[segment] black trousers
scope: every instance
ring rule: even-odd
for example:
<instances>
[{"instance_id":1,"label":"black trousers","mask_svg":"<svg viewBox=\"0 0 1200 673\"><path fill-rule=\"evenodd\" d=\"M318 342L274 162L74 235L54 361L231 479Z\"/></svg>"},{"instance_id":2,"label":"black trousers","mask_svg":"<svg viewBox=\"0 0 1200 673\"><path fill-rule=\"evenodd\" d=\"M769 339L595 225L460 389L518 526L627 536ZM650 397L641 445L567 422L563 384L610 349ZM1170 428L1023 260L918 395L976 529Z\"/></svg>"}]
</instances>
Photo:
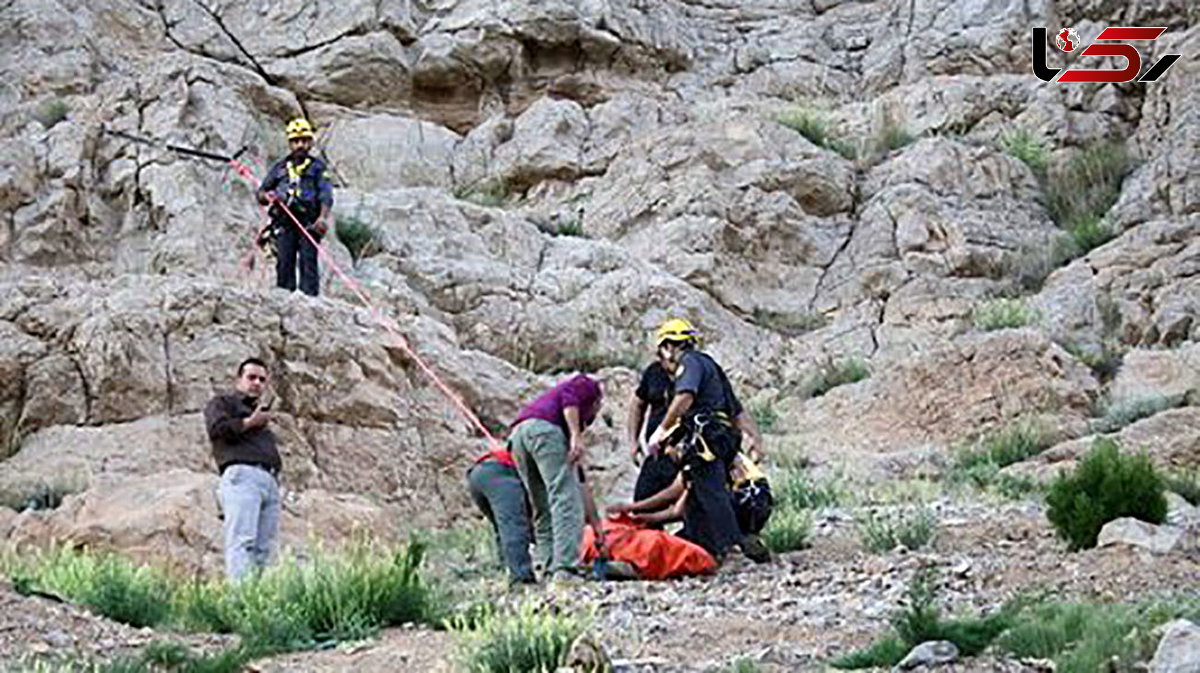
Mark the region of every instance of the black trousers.
<instances>
[{"instance_id":1,"label":"black trousers","mask_svg":"<svg viewBox=\"0 0 1200 673\"><path fill-rule=\"evenodd\" d=\"M318 251L311 241L298 230L295 222L286 217L275 219L278 233L276 267L278 287L293 291L297 288L297 257L299 261L299 287L302 292L310 296L317 296L319 291ZM307 222L306 227L311 226L312 222ZM319 241L321 237L313 235Z\"/></svg>"},{"instance_id":2,"label":"black trousers","mask_svg":"<svg viewBox=\"0 0 1200 673\"><path fill-rule=\"evenodd\" d=\"M730 547L741 542L742 536L727 483L729 464L740 449L741 434L729 426L714 423L706 426L703 437L715 459L707 460L696 451L689 451L683 462L684 479L688 487L688 494L684 512L684 526L678 535L703 547L717 558L723 556Z\"/></svg>"}]
</instances>

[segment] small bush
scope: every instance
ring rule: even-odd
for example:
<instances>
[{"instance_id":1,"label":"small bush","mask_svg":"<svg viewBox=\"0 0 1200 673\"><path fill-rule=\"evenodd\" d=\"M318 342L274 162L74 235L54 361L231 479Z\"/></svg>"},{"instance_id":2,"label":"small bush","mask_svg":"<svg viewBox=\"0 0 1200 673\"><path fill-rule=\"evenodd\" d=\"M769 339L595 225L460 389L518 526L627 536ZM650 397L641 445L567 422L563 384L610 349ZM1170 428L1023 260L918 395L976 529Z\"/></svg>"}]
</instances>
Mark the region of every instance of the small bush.
<instances>
[{"instance_id":1,"label":"small bush","mask_svg":"<svg viewBox=\"0 0 1200 673\"><path fill-rule=\"evenodd\" d=\"M879 640L867 647L837 658L830 663L833 667L841 669L885 668L892 667L901 661L912 649L897 637L891 636Z\"/></svg>"},{"instance_id":2,"label":"small bush","mask_svg":"<svg viewBox=\"0 0 1200 673\"><path fill-rule=\"evenodd\" d=\"M811 516L808 510L800 509L789 506L781 506L774 509L765 527L761 533L762 540L772 552L779 553L789 552L806 548L811 534Z\"/></svg>"},{"instance_id":3,"label":"small bush","mask_svg":"<svg viewBox=\"0 0 1200 673\"><path fill-rule=\"evenodd\" d=\"M1076 222L1068 231L1074 248L1072 258L1081 256L1095 248L1113 239L1116 233L1108 223L1098 215L1092 215Z\"/></svg>"},{"instance_id":4,"label":"small bush","mask_svg":"<svg viewBox=\"0 0 1200 673\"><path fill-rule=\"evenodd\" d=\"M372 248L376 243L376 236L372 227L360 218L352 216L336 218L335 230L338 240L346 247L355 263L370 253Z\"/></svg>"},{"instance_id":5,"label":"small bush","mask_svg":"<svg viewBox=\"0 0 1200 673\"><path fill-rule=\"evenodd\" d=\"M576 614L556 612L552 607L526 602L514 613L498 613L484 619L473 627L458 620L451 621L450 627L462 634L460 661L466 673L509 673L515 671L556 671L562 663L571 645L588 627L590 618Z\"/></svg>"},{"instance_id":6,"label":"small bush","mask_svg":"<svg viewBox=\"0 0 1200 673\"><path fill-rule=\"evenodd\" d=\"M1090 673L1101 670L1127 672L1145 670L1145 663L1152 655L1157 642L1152 632L1160 625L1174 618L1194 618L1200 607L1195 598L1168 597L1164 599L1152 599L1136 605L1073 603L1053 603L1036 606L997 641L997 649L1019 658L1053 659L1057 671L1065 673Z\"/></svg>"},{"instance_id":7,"label":"small bush","mask_svg":"<svg viewBox=\"0 0 1200 673\"><path fill-rule=\"evenodd\" d=\"M416 541L389 553L362 544L340 557L318 554L304 566L292 561L270 569L260 577L246 582L224 596L225 605L207 611L220 616L215 626L229 625L250 644L273 649L299 649L326 642L360 639L372 635L378 628L412 622L438 624L444 616L433 589L422 580L419 572L425 551L424 545ZM206 612L192 608L192 615Z\"/></svg>"},{"instance_id":8,"label":"small bush","mask_svg":"<svg viewBox=\"0 0 1200 673\"><path fill-rule=\"evenodd\" d=\"M741 657L731 663L728 667L724 669L726 673L760 673L761 669L757 661L748 657Z\"/></svg>"},{"instance_id":9,"label":"small bush","mask_svg":"<svg viewBox=\"0 0 1200 673\"><path fill-rule=\"evenodd\" d=\"M1136 422L1177 406L1183 400L1166 396L1159 395L1137 398L1115 402L1108 402L1102 405L1100 409L1103 415L1093 423L1093 431L1101 433L1112 433Z\"/></svg>"},{"instance_id":10,"label":"small bush","mask_svg":"<svg viewBox=\"0 0 1200 673\"><path fill-rule=\"evenodd\" d=\"M1098 534L1105 523L1121 517L1134 517L1157 525L1164 520L1167 508L1163 481L1146 456L1122 456L1115 441L1107 438L1095 440L1089 453L1071 473L1060 475L1051 485L1046 499L1048 507L1047 515L1060 537L1066 540L1071 551L1095 547Z\"/></svg>"},{"instance_id":11,"label":"small bush","mask_svg":"<svg viewBox=\"0 0 1200 673\"><path fill-rule=\"evenodd\" d=\"M771 402L764 401L751 404L749 410L761 432L768 433L774 429L779 417L774 405Z\"/></svg>"},{"instance_id":12,"label":"small bush","mask_svg":"<svg viewBox=\"0 0 1200 673\"><path fill-rule=\"evenodd\" d=\"M999 472L1003 467L1023 461L1049 448L1053 443L1053 436L1035 424L1026 422L1012 425L993 433L983 435L970 446L957 452L951 475L951 481L971 483L980 488L987 488L1004 478ZM1009 482L1006 486L1020 488L1014 478L1008 477Z\"/></svg>"},{"instance_id":13,"label":"small bush","mask_svg":"<svg viewBox=\"0 0 1200 673\"><path fill-rule=\"evenodd\" d=\"M1183 497L1186 501L1195 506L1200 506L1200 469L1184 470L1169 471L1163 478L1167 489Z\"/></svg>"},{"instance_id":14,"label":"small bush","mask_svg":"<svg viewBox=\"0 0 1200 673\"><path fill-rule=\"evenodd\" d=\"M473 202L478 205L490 207L498 207L504 205L510 195L510 190L506 181L501 178L487 178L476 182L457 186L453 193L456 198Z\"/></svg>"},{"instance_id":15,"label":"small bush","mask_svg":"<svg viewBox=\"0 0 1200 673\"><path fill-rule=\"evenodd\" d=\"M1016 621L1023 607L1021 602L1008 603L998 612L987 617L943 620L936 602L936 582L931 570L922 567L914 576L905 593L905 606L892 614L890 622L894 633L864 649L835 660L833 666L840 668L890 667L895 665L914 647L924 642L934 640L947 640L953 642L964 656L973 656L981 652Z\"/></svg>"},{"instance_id":16,"label":"small bush","mask_svg":"<svg viewBox=\"0 0 1200 673\"><path fill-rule=\"evenodd\" d=\"M1113 341L1105 340L1098 350L1086 348L1077 344L1065 344L1063 348L1085 365L1089 367L1102 383L1111 381L1119 369L1125 353L1125 349Z\"/></svg>"},{"instance_id":17,"label":"small bush","mask_svg":"<svg viewBox=\"0 0 1200 673\"><path fill-rule=\"evenodd\" d=\"M44 102L38 105L32 117L47 130L67 119L70 109L66 102L60 99L52 99Z\"/></svg>"},{"instance_id":18,"label":"small bush","mask_svg":"<svg viewBox=\"0 0 1200 673\"><path fill-rule=\"evenodd\" d=\"M809 397L817 397L823 395L835 387L864 380L870 376L870 370L863 359L856 357L852 357L837 361L827 361L814 372L804 386L802 392Z\"/></svg>"},{"instance_id":19,"label":"small bush","mask_svg":"<svg viewBox=\"0 0 1200 673\"><path fill-rule=\"evenodd\" d=\"M1026 164L1037 177L1044 177L1049 160L1049 148L1042 139L1026 128L1020 127L1002 135L1000 139L1001 147L1005 152Z\"/></svg>"},{"instance_id":20,"label":"small bush","mask_svg":"<svg viewBox=\"0 0 1200 673\"><path fill-rule=\"evenodd\" d=\"M843 140L835 138L828 132L826 120L823 114L810 108L796 108L781 115L778 119L779 123L799 133L814 144L833 151L848 159L853 159L856 153L852 145Z\"/></svg>"},{"instance_id":21,"label":"small bush","mask_svg":"<svg viewBox=\"0 0 1200 673\"><path fill-rule=\"evenodd\" d=\"M972 315L972 322L977 329L988 331L1010 328L1019 328L1032 324L1038 320L1039 316L1036 310L1027 306L1023 300L1002 298L988 301L976 306Z\"/></svg>"},{"instance_id":22,"label":"small bush","mask_svg":"<svg viewBox=\"0 0 1200 673\"><path fill-rule=\"evenodd\" d=\"M899 149L912 143L916 138L904 128L890 124L884 128L881 138L879 140L879 146L882 151L893 151Z\"/></svg>"},{"instance_id":23,"label":"small bush","mask_svg":"<svg viewBox=\"0 0 1200 673\"><path fill-rule=\"evenodd\" d=\"M583 227L582 222L578 219L570 219L559 223L552 235L560 236L587 237Z\"/></svg>"},{"instance_id":24,"label":"small bush","mask_svg":"<svg viewBox=\"0 0 1200 673\"><path fill-rule=\"evenodd\" d=\"M1069 160L1061 170L1048 176L1047 189L1048 208L1055 222L1068 231L1073 231L1080 225L1104 215L1116 201L1120 194L1121 184L1130 167L1128 157L1122 143L1101 142L1084 149Z\"/></svg>"},{"instance_id":25,"label":"small bush","mask_svg":"<svg viewBox=\"0 0 1200 673\"><path fill-rule=\"evenodd\" d=\"M886 553L901 545L910 550L916 550L928 544L934 536L937 526L937 516L925 506L912 511L903 511L890 515L880 516L868 511L859 528L860 537L867 550L876 553Z\"/></svg>"},{"instance_id":26,"label":"small bush","mask_svg":"<svg viewBox=\"0 0 1200 673\"><path fill-rule=\"evenodd\" d=\"M777 507L796 509L814 509L838 504L842 498L842 492L836 480L830 479L819 482L811 479L804 470L792 467L781 469L771 480L773 496Z\"/></svg>"},{"instance_id":27,"label":"small bush","mask_svg":"<svg viewBox=\"0 0 1200 673\"><path fill-rule=\"evenodd\" d=\"M114 620L137 627L155 626L167 620L170 615L170 602L163 598L171 596L172 586L165 574L147 565L139 565L114 555L93 555L62 548L33 556L25 566L17 570L13 581L15 586L49 593L86 606L93 611Z\"/></svg>"}]
</instances>

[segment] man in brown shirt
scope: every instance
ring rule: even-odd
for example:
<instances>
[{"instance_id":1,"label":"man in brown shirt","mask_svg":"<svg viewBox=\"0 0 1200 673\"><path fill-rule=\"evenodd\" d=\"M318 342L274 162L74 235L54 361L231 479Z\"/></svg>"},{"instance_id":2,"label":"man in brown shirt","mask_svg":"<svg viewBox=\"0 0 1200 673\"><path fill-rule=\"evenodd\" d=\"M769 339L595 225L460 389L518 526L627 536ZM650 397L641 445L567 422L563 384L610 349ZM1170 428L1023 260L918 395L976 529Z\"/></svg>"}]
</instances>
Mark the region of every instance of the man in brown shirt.
<instances>
[{"instance_id":1,"label":"man in brown shirt","mask_svg":"<svg viewBox=\"0 0 1200 673\"><path fill-rule=\"evenodd\" d=\"M274 436L268 426L273 420L265 394L268 377L267 367L261 359L251 357L238 366L235 391L215 396L205 408L206 429L212 445L214 459L221 475L220 496L224 520L223 534L226 577L233 581L241 580L251 571L261 570L270 558L278 526L281 505L278 483L281 461Z\"/></svg>"}]
</instances>

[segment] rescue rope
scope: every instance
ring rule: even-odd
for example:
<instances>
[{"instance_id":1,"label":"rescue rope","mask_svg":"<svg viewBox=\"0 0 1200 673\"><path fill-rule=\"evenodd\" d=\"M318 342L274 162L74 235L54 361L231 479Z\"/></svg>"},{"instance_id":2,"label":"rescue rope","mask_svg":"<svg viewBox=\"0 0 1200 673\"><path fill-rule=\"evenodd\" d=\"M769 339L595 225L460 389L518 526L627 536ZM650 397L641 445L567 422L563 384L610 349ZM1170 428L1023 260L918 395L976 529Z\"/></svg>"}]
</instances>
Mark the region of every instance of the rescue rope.
<instances>
[{"instance_id":1,"label":"rescue rope","mask_svg":"<svg viewBox=\"0 0 1200 673\"><path fill-rule=\"evenodd\" d=\"M465 403L409 345L397 326L380 311L363 287L343 271L328 252L302 224L285 203L274 194L267 194L269 203L279 206L301 233L314 245L320 256L334 272L357 296L379 325L391 335L402 350L435 385L444 396L452 403L467 422L481 432L489 445L489 450L501 449L501 445L479 418ZM249 182L256 191L259 183L250 167L234 158L229 158L229 164L237 174Z\"/></svg>"}]
</instances>

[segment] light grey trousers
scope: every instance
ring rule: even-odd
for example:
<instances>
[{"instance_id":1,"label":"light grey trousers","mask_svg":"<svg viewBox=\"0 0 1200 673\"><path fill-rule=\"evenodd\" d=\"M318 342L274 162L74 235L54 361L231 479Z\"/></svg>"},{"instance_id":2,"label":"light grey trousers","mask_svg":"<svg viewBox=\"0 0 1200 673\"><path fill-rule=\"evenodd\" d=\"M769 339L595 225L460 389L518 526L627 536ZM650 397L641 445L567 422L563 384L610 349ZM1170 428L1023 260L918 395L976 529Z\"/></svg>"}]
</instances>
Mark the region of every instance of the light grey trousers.
<instances>
[{"instance_id":1,"label":"light grey trousers","mask_svg":"<svg viewBox=\"0 0 1200 673\"><path fill-rule=\"evenodd\" d=\"M225 469L220 482L220 497L224 520L223 530L226 579L236 582L265 567L271 557L278 528L281 504L277 480L265 469L248 465L231 465Z\"/></svg>"}]
</instances>

